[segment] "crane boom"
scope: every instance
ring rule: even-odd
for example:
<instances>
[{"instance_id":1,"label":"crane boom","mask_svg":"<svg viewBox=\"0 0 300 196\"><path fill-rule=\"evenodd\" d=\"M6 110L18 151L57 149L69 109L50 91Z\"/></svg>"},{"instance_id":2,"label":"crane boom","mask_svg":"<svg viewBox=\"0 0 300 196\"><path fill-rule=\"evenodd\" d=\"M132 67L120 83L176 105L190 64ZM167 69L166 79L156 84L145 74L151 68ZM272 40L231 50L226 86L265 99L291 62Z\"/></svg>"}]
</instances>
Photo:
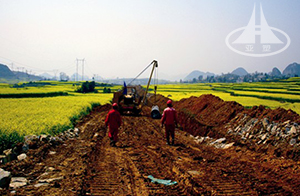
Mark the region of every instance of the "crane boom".
<instances>
[{"instance_id":1,"label":"crane boom","mask_svg":"<svg viewBox=\"0 0 300 196\"><path fill-rule=\"evenodd\" d=\"M144 94L143 99L141 103L142 106L141 107L144 105L144 102L146 98L146 96L148 92L149 87L153 74L155 68L158 67L158 62L155 60L153 60L151 64L153 64L153 65L150 76L148 82L146 90Z\"/></svg>"},{"instance_id":2,"label":"crane boom","mask_svg":"<svg viewBox=\"0 0 300 196\"><path fill-rule=\"evenodd\" d=\"M147 95L151 81L154 71L158 66L158 62L155 60L153 60L140 74L129 83L130 84L135 80L150 67L152 66L151 74L150 75L147 86L146 90L143 90L142 86L138 85L130 85L125 86L125 84L123 89L114 93L113 101L114 103L118 103L119 107L119 110L121 114L126 113L132 113L136 115L137 115L141 112L142 108L145 104ZM155 85L155 96L156 94L156 87Z\"/></svg>"}]
</instances>

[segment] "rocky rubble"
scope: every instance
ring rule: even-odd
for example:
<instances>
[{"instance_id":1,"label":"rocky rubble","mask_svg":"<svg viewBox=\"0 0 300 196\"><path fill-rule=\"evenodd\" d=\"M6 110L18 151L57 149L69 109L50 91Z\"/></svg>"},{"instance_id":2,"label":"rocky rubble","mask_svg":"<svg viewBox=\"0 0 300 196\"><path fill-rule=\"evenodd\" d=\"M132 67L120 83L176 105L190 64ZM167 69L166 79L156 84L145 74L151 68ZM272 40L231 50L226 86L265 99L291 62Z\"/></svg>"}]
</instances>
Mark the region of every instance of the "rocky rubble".
<instances>
[{"instance_id":1,"label":"rocky rubble","mask_svg":"<svg viewBox=\"0 0 300 196\"><path fill-rule=\"evenodd\" d=\"M204 137L198 136L195 137L191 135L189 136L193 138L195 142L199 144L200 143L205 144L209 146L212 146L219 149L227 149L231 147L236 143L234 142L229 142L229 144L226 138L221 138L217 139L211 138L208 136Z\"/></svg>"},{"instance_id":2,"label":"rocky rubble","mask_svg":"<svg viewBox=\"0 0 300 196\"><path fill-rule=\"evenodd\" d=\"M11 180L11 173L0 168L0 188L8 188L9 184Z\"/></svg>"},{"instance_id":3,"label":"rocky rubble","mask_svg":"<svg viewBox=\"0 0 300 196\"><path fill-rule=\"evenodd\" d=\"M252 117L246 114L238 114L226 127L228 130L227 134L231 134L239 136L243 140L250 141L259 145L266 145L270 144L274 146L278 146L280 144L288 144L292 146L299 147L300 145L300 128L298 124L289 120L282 122L277 122L271 121L267 118L260 119L256 118L252 118Z\"/></svg>"},{"instance_id":4,"label":"rocky rubble","mask_svg":"<svg viewBox=\"0 0 300 196\"><path fill-rule=\"evenodd\" d=\"M3 155L0 155L0 164L5 164L12 161L22 162L28 158L26 153L31 149L37 149L43 145L52 146L56 146L62 144L67 140L78 137L80 132L81 131L77 128L73 129L70 129L64 132L63 132L56 136L54 136L43 134L39 136L33 135L29 135L24 137L24 143L20 143L16 145L13 149L8 149L3 151ZM4 170L0 168L0 188L7 188L9 187L14 189L20 187L25 186L30 182L24 177L12 177L11 172ZM61 179L61 177L53 179L41 179L39 186L46 185L53 181ZM53 155L56 153L50 150L49 154Z\"/></svg>"},{"instance_id":5,"label":"rocky rubble","mask_svg":"<svg viewBox=\"0 0 300 196\"><path fill-rule=\"evenodd\" d=\"M52 146L55 146L61 144L66 140L73 138L78 137L80 132L78 128L74 128L76 129L70 129L64 132L63 132L56 136L54 136L43 134L39 136L33 135L29 135L24 137L24 143L18 143L14 149L8 149L3 151L3 155L0 155L0 163L4 164L13 160L22 160L26 158L26 154L25 153L30 149L36 149L42 145L44 144L48 144Z\"/></svg>"}]
</instances>

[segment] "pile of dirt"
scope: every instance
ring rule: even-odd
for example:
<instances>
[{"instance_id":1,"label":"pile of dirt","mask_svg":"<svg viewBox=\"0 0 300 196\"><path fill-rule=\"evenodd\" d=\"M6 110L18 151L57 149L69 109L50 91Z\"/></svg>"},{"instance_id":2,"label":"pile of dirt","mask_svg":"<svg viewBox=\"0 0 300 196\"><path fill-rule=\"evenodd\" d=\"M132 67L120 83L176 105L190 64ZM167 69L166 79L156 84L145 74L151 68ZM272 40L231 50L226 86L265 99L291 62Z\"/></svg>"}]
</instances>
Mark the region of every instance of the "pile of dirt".
<instances>
[{"instance_id":1,"label":"pile of dirt","mask_svg":"<svg viewBox=\"0 0 300 196\"><path fill-rule=\"evenodd\" d=\"M288 158L296 160L300 160L300 126L298 126L300 120L300 116L295 112L291 110L286 110L282 108L278 108L273 110L262 106L255 106L250 109L246 109L241 105L235 102L229 101L225 101L213 95L203 95L199 97L192 97L175 102L174 105L178 113L179 122L185 131L195 136L207 136L213 138L220 138L224 137L236 143L234 145L244 145L253 150L265 153L271 153L278 157L282 156ZM167 98L161 98L162 102L166 102Z\"/></svg>"},{"instance_id":2,"label":"pile of dirt","mask_svg":"<svg viewBox=\"0 0 300 196\"><path fill-rule=\"evenodd\" d=\"M154 94L150 94L150 95L147 99L147 106L152 107L153 105L157 105L161 111L165 110L163 109L167 107L167 102L169 99L169 98L162 96L164 95L156 94L156 97Z\"/></svg>"},{"instance_id":3,"label":"pile of dirt","mask_svg":"<svg viewBox=\"0 0 300 196\"><path fill-rule=\"evenodd\" d=\"M273 110L265 107L261 105L259 106L255 106L248 110L245 110L245 112L243 112L253 118L259 118L257 119L267 118L271 121L282 122L289 120L299 124L300 122L300 117L297 113L292 110L286 110L282 108L278 108Z\"/></svg>"},{"instance_id":4,"label":"pile of dirt","mask_svg":"<svg viewBox=\"0 0 300 196\"><path fill-rule=\"evenodd\" d=\"M221 137L225 134L215 131L215 128L227 123L239 113L243 111L244 107L236 102L229 101L224 101L218 97L210 94L208 95L203 95L199 97L192 97L175 102L174 106L178 112L179 121L184 130L191 134L195 136L197 135L215 137Z\"/></svg>"}]
</instances>

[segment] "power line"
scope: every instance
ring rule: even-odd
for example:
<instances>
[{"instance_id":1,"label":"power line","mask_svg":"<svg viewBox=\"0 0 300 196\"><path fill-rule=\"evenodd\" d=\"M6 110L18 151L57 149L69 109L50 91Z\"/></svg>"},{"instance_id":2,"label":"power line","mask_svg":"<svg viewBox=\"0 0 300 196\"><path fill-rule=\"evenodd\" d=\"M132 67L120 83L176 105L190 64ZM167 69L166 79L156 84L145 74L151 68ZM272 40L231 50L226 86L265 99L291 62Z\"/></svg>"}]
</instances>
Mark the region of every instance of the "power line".
<instances>
[{"instance_id":1,"label":"power line","mask_svg":"<svg viewBox=\"0 0 300 196\"><path fill-rule=\"evenodd\" d=\"M23 71L24 72L25 67L35 71L42 72L42 71L45 72L53 72L53 69L48 69L50 70L44 69L42 69L27 65L28 64L21 63L17 61L12 60L12 59L0 56L0 58L4 59L11 62L11 66L13 71L13 66L15 70L19 71L19 69ZM74 62L73 60L72 64L69 65L59 69L60 70L70 70L70 68L74 66ZM16 65L17 63L17 67Z\"/></svg>"},{"instance_id":2,"label":"power line","mask_svg":"<svg viewBox=\"0 0 300 196\"><path fill-rule=\"evenodd\" d=\"M94 73L90 68L87 62L87 60L85 60L85 66L87 69L86 70L90 73L88 74L95 75Z\"/></svg>"}]
</instances>

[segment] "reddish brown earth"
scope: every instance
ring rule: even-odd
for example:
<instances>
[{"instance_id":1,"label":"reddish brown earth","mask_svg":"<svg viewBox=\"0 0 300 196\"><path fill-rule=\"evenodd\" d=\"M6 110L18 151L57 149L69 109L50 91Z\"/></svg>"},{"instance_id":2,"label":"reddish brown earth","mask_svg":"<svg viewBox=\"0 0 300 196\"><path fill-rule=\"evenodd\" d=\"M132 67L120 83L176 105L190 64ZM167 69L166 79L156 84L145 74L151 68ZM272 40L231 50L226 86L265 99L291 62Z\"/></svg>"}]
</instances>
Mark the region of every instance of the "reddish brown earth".
<instances>
[{"instance_id":1,"label":"reddish brown earth","mask_svg":"<svg viewBox=\"0 0 300 196\"><path fill-rule=\"evenodd\" d=\"M174 146L167 145L164 138L164 131L160 125L160 121L151 119L145 112L150 112L150 108L144 108L142 116L123 116L123 123L119 134L120 140L117 144L118 147L110 147L104 122L105 117L111 106L105 105L97 108L88 116L83 119L77 126L82 131L77 139L71 139L56 147L45 145L28 153L28 158L20 162L14 160L1 168L11 171L13 176L25 177L30 180L30 184L22 188L16 189L16 195L299 195L300 189L300 161L298 161L251 149L246 145L235 145L228 149L219 149L203 144L198 144L190 134L180 130L176 130L176 141ZM180 123L185 130L189 130L194 135L208 135L217 138L225 133L220 131L222 126L240 112L253 112L253 115L261 115L255 110L246 110L235 102L225 102L216 97L209 95L204 97L187 99L174 104L180 116ZM178 184L169 186L153 183L147 178L148 174L160 179L167 179L178 182ZM61 179L50 182L48 186L33 187L38 183L38 179L51 179L60 177ZM2 195L11 195L10 190L1 190ZM50 150L57 154L49 154ZM55 168L49 171L49 167ZM296 118L293 114L291 118ZM274 119L276 115L274 111Z\"/></svg>"},{"instance_id":2,"label":"reddish brown earth","mask_svg":"<svg viewBox=\"0 0 300 196\"><path fill-rule=\"evenodd\" d=\"M204 96L196 97L192 97L185 99L180 100L179 102L175 102L174 106L178 111L178 116L182 127L187 131L193 135L198 135L214 137L223 137L224 133L214 130L217 128L227 123L228 122L239 113L244 110L244 107L239 104L235 102L226 102L217 97L213 95L206 95Z\"/></svg>"}]
</instances>

